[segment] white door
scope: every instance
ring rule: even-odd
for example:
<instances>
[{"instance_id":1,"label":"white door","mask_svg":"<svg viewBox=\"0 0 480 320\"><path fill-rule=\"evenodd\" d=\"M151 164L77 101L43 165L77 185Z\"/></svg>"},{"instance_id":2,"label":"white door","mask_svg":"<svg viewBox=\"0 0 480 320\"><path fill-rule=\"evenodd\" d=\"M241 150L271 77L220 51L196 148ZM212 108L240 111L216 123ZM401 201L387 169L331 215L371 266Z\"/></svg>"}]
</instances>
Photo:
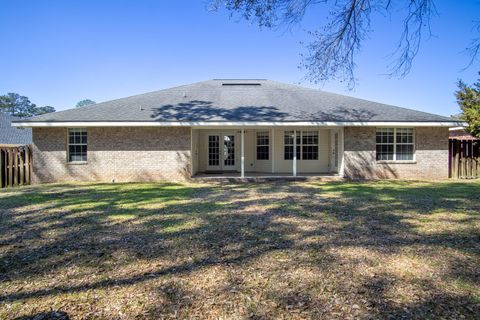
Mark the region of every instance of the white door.
<instances>
[{"instance_id":1,"label":"white door","mask_svg":"<svg viewBox=\"0 0 480 320\"><path fill-rule=\"evenodd\" d=\"M331 150L330 167L332 172L338 172L339 170L339 131L337 130L331 130L331 140L330 144L331 146Z\"/></svg>"},{"instance_id":2,"label":"white door","mask_svg":"<svg viewBox=\"0 0 480 320\"><path fill-rule=\"evenodd\" d=\"M235 154L235 134L221 133L223 134L207 134L207 169L212 171L217 170L235 170L236 161Z\"/></svg>"},{"instance_id":3,"label":"white door","mask_svg":"<svg viewBox=\"0 0 480 320\"><path fill-rule=\"evenodd\" d=\"M220 135L207 135L207 170L221 170L220 147Z\"/></svg>"}]
</instances>

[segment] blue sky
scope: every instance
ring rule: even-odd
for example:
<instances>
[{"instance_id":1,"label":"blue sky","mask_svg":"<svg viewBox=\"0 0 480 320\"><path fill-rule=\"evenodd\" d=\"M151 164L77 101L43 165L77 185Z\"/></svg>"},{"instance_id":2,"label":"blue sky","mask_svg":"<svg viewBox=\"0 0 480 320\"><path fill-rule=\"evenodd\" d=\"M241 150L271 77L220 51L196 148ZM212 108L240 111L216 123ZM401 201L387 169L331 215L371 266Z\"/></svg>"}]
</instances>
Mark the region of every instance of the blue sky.
<instances>
[{"instance_id":1,"label":"blue sky","mask_svg":"<svg viewBox=\"0 0 480 320\"><path fill-rule=\"evenodd\" d=\"M206 0L146 1L137 0L95 1L14 1L0 0L0 37L2 45L0 52L0 94L15 92L28 96L36 105L52 105L59 111L72 107L80 100L88 98L98 102L213 78L265 78L319 88L324 90L449 116L459 111L454 96L457 79L461 78L467 82L475 81L480 67L479 63L462 72L469 59L462 52L474 36L473 21L479 19L480 0L436 1L438 14L432 21L433 36L424 43L410 74L404 79L392 79L385 75L389 63L388 56L394 49L401 32L399 21L401 14L397 9L389 17L374 17L372 24L374 30L357 60L357 87L351 92L343 84L333 81L315 86L302 80L305 72L299 69L300 53L305 52L301 43L310 41L306 30L313 30L322 15L315 12L309 12L301 26L288 31L262 30L247 21L229 17L227 12L209 12L206 8Z\"/></svg>"}]
</instances>

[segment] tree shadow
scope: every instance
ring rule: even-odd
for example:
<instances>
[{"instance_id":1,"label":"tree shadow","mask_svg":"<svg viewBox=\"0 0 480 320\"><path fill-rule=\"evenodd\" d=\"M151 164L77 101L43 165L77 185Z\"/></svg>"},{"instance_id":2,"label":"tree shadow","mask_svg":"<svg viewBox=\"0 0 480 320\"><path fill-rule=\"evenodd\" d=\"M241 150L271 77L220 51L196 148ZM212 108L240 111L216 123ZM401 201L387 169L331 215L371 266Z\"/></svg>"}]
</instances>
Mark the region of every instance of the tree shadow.
<instances>
[{"instance_id":1,"label":"tree shadow","mask_svg":"<svg viewBox=\"0 0 480 320\"><path fill-rule=\"evenodd\" d=\"M480 306L476 297L465 295L455 295L447 292L443 293L437 293L421 299L406 306L400 303L394 301L388 296L388 292L392 285L391 280L383 277L376 277L361 285L366 295L369 306L373 309L376 316L385 319L424 319L431 318L435 315L441 315L442 318L449 319L469 318L474 319L480 315ZM428 289L434 291L433 287Z\"/></svg>"},{"instance_id":2,"label":"tree shadow","mask_svg":"<svg viewBox=\"0 0 480 320\"><path fill-rule=\"evenodd\" d=\"M368 250L382 257L403 255L406 250L435 257L437 251L467 257L463 260L450 258L441 260L445 265L442 275L449 283L460 280L470 287L479 286L480 271L472 262L480 257L480 234L478 228L480 217L479 185L472 183L433 183L390 181L384 182L319 183L315 182L299 183L273 182L258 184L230 184L212 183L208 185L162 184L100 184L36 186L2 194L0 200L2 204L0 234L0 285L18 283L25 279L38 279L65 272L72 266L86 273L70 281L15 290L7 290L0 294L0 301L6 303L100 290L131 287L161 279L171 281L214 268L242 268L276 254L294 255L295 259L285 264L285 269L310 267L321 276L326 272L355 265L358 258L340 254L347 249ZM395 284L387 279L362 277L354 270L346 269L352 278L358 277L358 288L364 291L360 296L369 300L377 316L392 314L401 317L404 307L416 314L429 311L433 301L411 301L397 305L389 303L386 294ZM316 308L324 302L325 297L308 292L319 285L305 283L289 292L273 287L271 295L278 309L289 311L288 306L316 316ZM425 289L441 302L443 295L450 298L450 308L457 306L462 314L469 316L478 314L473 297L449 293L435 286L433 280L427 280L432 287ZM175 297L189 295L189 288L165 285L159 289L166 297L168 309L158 309L152 306L151 314L173 313L181 304ZM436 221L439 212L448 212L446 224L461 223L460 230L445 228L442 221ZM154 265L159 261L169 262L145 269L134 267L140 262ZM436 230L425 233L420 226L439 223ZM252 314L260 316L271 310L250 307ZM438 307L431 312L437 315L451 315ZM113 270L130 269L130 273L109 273ZM349 293L340 290L337 294L352 299ZM347 274L342 274L340 282L348 283ZM302 285L309 289L302 292Z\"/></svg>"},{"instance_id":3,"label":"tree shadow","mask_svg":"<svg viewBox=\"0 0 480 320\"><path fill-rule=\"evenodd\" d=\"M214 106L213 102L209 101L192 100L188 102L178 103L174 105L170 104L152 108L152 118L159 121L281 121L286 119L289 115L273 106L239 106L230 109Z\"/></svg>"},{"instance_id":4,"label":"tree shadow","mask_svg":"<svg viewBox=\"0 0 480 320\"><path fill-rule=\"evenodd\" d=\"M398 170L388 163L381 163L376 161L375 156L375 152L365 151L354 152L356 153L353 156L348 153L345 154L345 162L349 163L345 167L345 177L351 179L359 179L357 180L366 179L395 179L399 178Z\"/></svg>"},{"instance_id":5,"label":"tree shadow","mask_svg":"<svg viewBox=\"0 0 480 320\"><path fill-rule=\"evenodd\" d=\"M299 110L293 107L289 112L281 111L277 106L257 106L253 105L245 106L235 106L230 108L217 106L214 102L201 100L192 100L187 102L182 102L175 104L168 104L152 108L152 118L158 121L288 121L297 121L300 119L309 119L313 121L368 121L378 115L374 112L368 110L356 108L347 108L340 106L335 107L325 111L311 111Z\"/></svg>"},{"instance_id":6,"label":"tree shadow","mask_svg":"<svg viewBox=\"0 0 480 320\"><path fill-rule=\"evenodd\" d=\"M15 318L14 320L69 320L70 318L67 313L66 313L62 311L52 311L50 312L43 312L27 316L23 316Z\"/></svg>"},{"instance_id":7,"label":"tree shadow","mask_svg":"<svg viewBox=\"0 0 480 320\"><path fill-rule=\"evenodd\" d=\"M294 114L303 119L312 119L312 121L330 121L334 122L353 121L369 121L373 118L379 114L368 110L356 108L346 108L341 106L337 106L327 111L322 111L318 110L309 112L302 111Z\"/></svg>"}]
</instances>

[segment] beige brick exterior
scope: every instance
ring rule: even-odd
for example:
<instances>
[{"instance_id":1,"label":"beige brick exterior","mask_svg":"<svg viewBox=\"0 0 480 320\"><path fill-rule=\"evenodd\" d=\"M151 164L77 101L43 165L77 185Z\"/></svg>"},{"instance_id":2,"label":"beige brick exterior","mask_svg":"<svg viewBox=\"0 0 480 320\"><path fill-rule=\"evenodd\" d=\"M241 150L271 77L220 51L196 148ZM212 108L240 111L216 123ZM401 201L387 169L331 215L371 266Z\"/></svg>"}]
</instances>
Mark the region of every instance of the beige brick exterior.
<instances>
[{"instance_id":1,"label":"beige brick exterior","mask_svg":"<svg viewBox=\"0 0 480 320\"><path fill-rule=\"evenodd\" d=\"M87 129L88 135L88 160L86 164L75 164L67 162L67 128L33 128L33 135L33 179L34 183L73 181L141 181L169 180L175 181L188 179L191 175L190 134L190 128L154 127L92 127Z\"/></svg>"},{"instance_id":2,"label":"beige brick exterior","mask_svg":"<svg viewBox=\"0 0 480 320\"><path fill-rule=\"evenodd\" d=\"M34 159L33 178L34 183L73 181L101 181L110 182L114 180L119 182L128 181L179 181L191 178L191 145L190 128L178 127L92 127L87 129L88 135L88 161L84 164L67 163L67 128L33 128L33 155ZM415 161L411 163L376 162L376 154L375 127L346 127L344 133L344 169L345 177L354 179L415 178L440 179L448 177L448 129L436 127L415 127Z\"/></svg>"},{"instance_id":3,"label":"beige brick exterior","mask_svg":"<svg viewBox=\"0 0 480 320\"><path fill-rule=\"evenodd\" d=\"M380 163L376 161L376 128L372 127L346 127L345 132L344 155L345 177L355 179L381 179L388 178L411 179L441 179L448 178L448 128L440 127L419 127L415 128L415 159L414 163Z\"/></svg>"}]
</instances>

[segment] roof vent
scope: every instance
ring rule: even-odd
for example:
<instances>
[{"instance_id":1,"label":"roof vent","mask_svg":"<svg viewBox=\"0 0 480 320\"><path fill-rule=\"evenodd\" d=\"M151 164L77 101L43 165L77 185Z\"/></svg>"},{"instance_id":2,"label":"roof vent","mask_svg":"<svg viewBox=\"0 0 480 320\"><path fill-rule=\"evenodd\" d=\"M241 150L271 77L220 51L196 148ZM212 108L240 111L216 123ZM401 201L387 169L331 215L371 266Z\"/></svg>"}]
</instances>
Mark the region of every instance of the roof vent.
<instances>
[{"instance_id":1,"label":"roof vent","mask_svg":"<svg viewBox=\"0 0 480 320\"><path fill-rule=\"evenodd\" d=\"M262 84L260 83L222 83L222 86L259 86Z\"/></svg>"}]
</instances>

